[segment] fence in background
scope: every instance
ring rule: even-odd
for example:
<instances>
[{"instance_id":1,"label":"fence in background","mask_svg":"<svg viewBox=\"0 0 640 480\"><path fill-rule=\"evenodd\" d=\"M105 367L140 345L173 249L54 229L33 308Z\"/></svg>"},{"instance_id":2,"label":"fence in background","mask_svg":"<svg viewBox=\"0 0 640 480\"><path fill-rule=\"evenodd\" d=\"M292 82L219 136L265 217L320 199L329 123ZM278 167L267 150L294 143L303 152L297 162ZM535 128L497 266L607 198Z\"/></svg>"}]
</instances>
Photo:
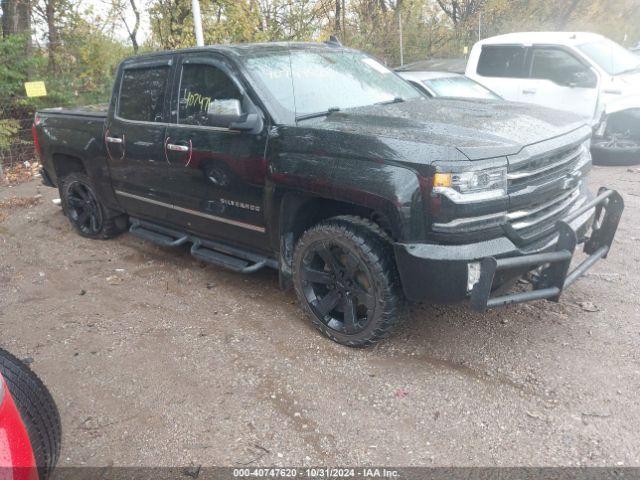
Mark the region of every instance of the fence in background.
<instances>
[{"instance_id":1,"label":"fence in background","mask_svg":"<svg viewBox=\"0 0 640 480\"><path fill-rule=\"evenodd\" d=\"M38 160L35 150L31 129L33 122L33 109L26 107L16 107L15 99L10 103L0 100L0 183L5 182L13 183L31 175Z\"/></svg>"}]
</instances>

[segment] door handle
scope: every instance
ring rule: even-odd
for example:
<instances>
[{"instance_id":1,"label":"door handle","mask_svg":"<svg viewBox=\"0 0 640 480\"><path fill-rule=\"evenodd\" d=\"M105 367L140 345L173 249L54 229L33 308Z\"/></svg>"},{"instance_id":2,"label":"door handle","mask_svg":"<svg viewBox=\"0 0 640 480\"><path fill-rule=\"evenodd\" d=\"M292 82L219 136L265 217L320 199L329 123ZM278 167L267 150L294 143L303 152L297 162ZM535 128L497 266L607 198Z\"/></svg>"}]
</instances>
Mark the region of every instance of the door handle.
<instances>
[{"instance_id":1,"label":"door handle","mask_svg":"<svg viewBox=\"0 0 640 480\"><path fill-rule=\"evenodd\" d=\"M537 90L535 89L523 89L522 92L524 94L535 94Z\"/></svg>"},{"instance_id":2,"label":"door handle","mask_svg":"<svg viewBox=\"0 0 640 480\"><path fill-rule=\"evenodd\" d=\"M171 151L184 153L188 153L188 159L185 166L189 166L191 162L193 149L192 146L192 142L190 138L188 146L170 143L170 137L166 137L164 144L164 149L165 159L168 164L171 165L171 163L168 156L167 151Z\"/></svg>"},{"instance_id":3,"label":"door handle","mask_svg":"<svg viewBox=\"0 0 640 480\"><path fill-rule=\"evenodd\" d=\"M188 152L191 148L188 146L179 145L175 144L167 143L166 146L167 150L169 150L179 152Z\"/></svg>"},{"instance_id":4,"label":"door handle","mask_svg":"<svg viewBox=\"0 0 640 480\"><path fill-rule=\"evenodd\" d=\"M105 148L108 156L110 160L115 161L115 160L119 161L124 159L125 155L125 134L123 133L121 138L115 137L111 137L109 134L109 130L106 130L104 138L105 144ZM116 159L112 157L111 152L109 148L109 144L117 144L122 146L120 154L120 157Z\"/></svg>"}]
</instances>

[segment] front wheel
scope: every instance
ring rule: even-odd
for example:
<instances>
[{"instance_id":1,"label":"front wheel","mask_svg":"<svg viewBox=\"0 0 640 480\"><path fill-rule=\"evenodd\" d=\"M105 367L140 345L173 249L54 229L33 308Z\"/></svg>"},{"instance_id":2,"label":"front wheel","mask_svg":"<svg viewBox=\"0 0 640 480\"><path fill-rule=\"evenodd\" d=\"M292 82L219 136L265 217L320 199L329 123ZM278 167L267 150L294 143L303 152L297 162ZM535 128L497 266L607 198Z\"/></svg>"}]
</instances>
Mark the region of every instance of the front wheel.
<instances>
[{"instance_id":1,"label":"front wheel","mask_svg":"<svg viewBox=\"0 0 640 480\"><path fill-rule=\"evenodd\" d=\"M331 339L341 344L353 347L366 347L387 336L397 321L400 302L399 283L392 252L389 244L375 224L357 217L344 216L333 218L319 224L306 231L296 245L293 262L293 279L298 300L318 330Z\"/></svg>"}]
</instances>

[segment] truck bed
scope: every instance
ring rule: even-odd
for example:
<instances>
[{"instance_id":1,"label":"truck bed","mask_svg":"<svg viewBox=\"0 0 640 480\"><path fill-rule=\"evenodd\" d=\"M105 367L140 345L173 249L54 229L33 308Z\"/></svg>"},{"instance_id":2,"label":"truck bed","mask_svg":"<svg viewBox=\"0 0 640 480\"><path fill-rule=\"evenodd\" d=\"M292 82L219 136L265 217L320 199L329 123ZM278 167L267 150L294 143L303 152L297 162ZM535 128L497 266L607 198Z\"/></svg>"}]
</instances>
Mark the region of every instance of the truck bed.
<instances>
[{"instance_id":1,"label":"truck bed","mask_svg":"<svg viewBox=\"0 0 640 480\"><path fill-rule=\"evenodd\" d=\"M81 116L83 117L102 118L106 118L108 111L108 104L96 104L98 105L81 106L69 108L64 108L60 107L38 110L38 112L47 115Z\"/></svg>"}]
</instances>

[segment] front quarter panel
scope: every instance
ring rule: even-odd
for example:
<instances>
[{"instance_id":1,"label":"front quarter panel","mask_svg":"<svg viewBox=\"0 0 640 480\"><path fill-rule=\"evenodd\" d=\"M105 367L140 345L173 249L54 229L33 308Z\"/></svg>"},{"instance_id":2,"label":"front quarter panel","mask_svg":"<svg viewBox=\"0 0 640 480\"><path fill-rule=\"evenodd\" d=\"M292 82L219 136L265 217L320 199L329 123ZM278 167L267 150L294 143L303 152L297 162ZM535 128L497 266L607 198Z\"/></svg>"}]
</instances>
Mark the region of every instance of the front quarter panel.
<instances>
[{"instance_id":1,"label":"front quarter panel","mask_svg":"<svg viewBox=\"0 0 640 480\"><path fill-rule=\"evenodd\" d=\"M640 94L629 96L618 96L610 95L608 99L605 102L605 114L611 114L616 113L625 110L640 109Z\"/></svg>"},{"instance_id":2,"label":"front quarter panel","mask_svg":"<svg viewBox=\"0 0 640 480\"><path fill-rule=\"evenodd\" d=\"M270 180L279 189L292 190L324 198L348 203L372 210L385 216L396 238L407 241L424 237L426 223L426 213L422 199L420 182L417 169L430 170L430 165L407 162L408 158L429 157L429 153L406 142L400 142L390 139L312 128L278 127L271 133L269 173Z\"/></svg>"}]
</instances>

